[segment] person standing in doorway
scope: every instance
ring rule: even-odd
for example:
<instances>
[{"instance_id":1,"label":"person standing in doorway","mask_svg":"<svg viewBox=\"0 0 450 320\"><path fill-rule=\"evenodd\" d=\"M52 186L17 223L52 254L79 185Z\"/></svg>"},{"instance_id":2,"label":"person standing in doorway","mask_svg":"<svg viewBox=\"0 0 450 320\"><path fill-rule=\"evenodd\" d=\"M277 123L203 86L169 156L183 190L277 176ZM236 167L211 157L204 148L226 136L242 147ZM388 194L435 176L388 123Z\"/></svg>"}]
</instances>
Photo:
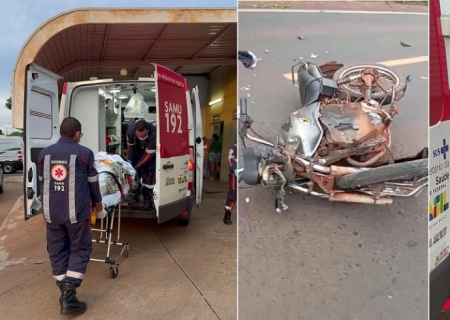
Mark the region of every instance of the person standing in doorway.
<instances>
[{"instance_id":1,"label":"person standing in doorway","mask_svg":"<svg viewBox=\"0 0 450 320\"><path fill-rule=\"evenodd\" d=\"M203 137L203 149L204 155L203 162L203 174L204 178L209 178L210 176L210 169L209 156L209 152L210 144L209 146L207 137Z\"/></svg>"},{"instance_id":2,"label":"person standing in doorway","mask_svg":"<svg viewBox=\"0 0 450 320\"><path fill-rule=\"evenodd\" d=\"M210 179L215 180L218 176L220 173L220 162L221 158L222 144L219 140L219 137L215 132L212 136L212 140L209 152L209 158L211 169L211 175Z\"/></svg>"},{"instance_id":3,"label":"person standing in doorway","mask_svg":"<svg viewBox=\"0 0 450 320\"><path fill-rule=\"evenodd\" d=\"M237 145L235 142L230 148L228 156L229 176L228 174L229 180L229 188L225 205L225 212L223 222L228 225L232 225L231 216L231 212L236 202L237 196Z\"/></svg>"},{"instance_id":4,"label":"person standing in doorway","mask_svg":"<svg viewBox=\"0 0 450 320\"><path fill-rule=\"evenodd\" d=\"M61 291L60 304L61 308L60 313L64 315L84 313L87 308L86 303L78 300L76 296L76 288L80 286L84 278L93 248L90 223L92 205L95 204L98 215L105 217L107 214L102 205L102 196L100 192L98 173L94 165L94 155L91 150L79 144L82 134L81 124L76 118L68 117L63 120L60 127L61 138L57 143L48 147L41 151L38 157L38 173L43 215L46 222L47 238L47 249L54 278Z\"/></svg>"}]
</instances>

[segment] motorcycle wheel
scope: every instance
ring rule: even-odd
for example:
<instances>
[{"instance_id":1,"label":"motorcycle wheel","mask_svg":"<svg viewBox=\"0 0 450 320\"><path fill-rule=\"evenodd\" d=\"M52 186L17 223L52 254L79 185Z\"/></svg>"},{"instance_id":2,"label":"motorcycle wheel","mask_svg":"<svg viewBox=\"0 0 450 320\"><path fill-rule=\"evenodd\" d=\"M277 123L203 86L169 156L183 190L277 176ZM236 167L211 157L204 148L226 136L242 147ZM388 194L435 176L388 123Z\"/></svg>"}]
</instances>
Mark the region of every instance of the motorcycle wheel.
<instances>
[{"instance_id":1,"label":"motorcycle wheel","mask_svg":"<svg viewBox=\"0 0 450 320\"><path fill-rule=\"evenodd\" d=\"M372 92L372 99L383 105L392 104L392 84L394 87L395 97L399 98L405 93L407 86L406 78L395 71L385 66L378 64L361 64L359 65L351 65L345 66L339 69L334 73L333 78L335 80L340 80L348 77L352 75L360 74L364 69L369 68L377 70L380 75L378 82L380 86L377 90ZM340 90L344 91L350 95L353 102L363 99L364 93L361 89L358 80L340 86Z\"/></svg>"},{"instance_id":2,"label":"motorcycle wheel","mask_svg":"<svg viewBox=\"0 0 450 320\"><path fill-rule=\"evenodd\" d=\"M348 189L380 183L398 181L410 181L416 178L420 179L428 175L428 159L417 160L411 161L388 165L378 167L352 174L336 177L335 183L342 189Z\"/></svg>"}]
</instances>

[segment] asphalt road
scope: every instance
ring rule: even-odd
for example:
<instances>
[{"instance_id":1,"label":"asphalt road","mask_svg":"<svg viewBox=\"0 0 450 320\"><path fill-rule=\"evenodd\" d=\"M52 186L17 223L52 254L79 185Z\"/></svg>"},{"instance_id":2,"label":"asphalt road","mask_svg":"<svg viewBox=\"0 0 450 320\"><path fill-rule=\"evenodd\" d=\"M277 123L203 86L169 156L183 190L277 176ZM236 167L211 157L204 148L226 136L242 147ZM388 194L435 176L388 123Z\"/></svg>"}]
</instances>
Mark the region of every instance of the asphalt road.
<instances>
[{"instance_id":1,"label":"asphalt road","mask_svg":"<svg viewBox=\"0 0 450 320\"><path fill-rule=\"evenodd\" d=\"M427 319L427 241L426 192L416 198L401 200L390 206L376 206L328 202L294 192L287 195L288 211L278 215L273 209L274 203L270 191L259 188L239 190L239 318L244 319L321 319L352 320ZM240 97L250 95L249 114L255 119L254 128L259 134L275 141L275 133L291 112L295 111L299 103L298 90L282 75L290 72L291 65L300 57L318 64L335 59L343 63L380 62L428 55L427 42L428 17L408 15L373 15L313 13L239 13L239 50L250 50L262 59L255 70L248 70L240 66L239 75ZM392 127L394 156L415 154L427 145L428 62L393 67L398 71L411 75L411 80L406 96L399 104L399 112ZM401 46L400 41L410 44L408 48ZM310 58L311 53L318 54L319 58ZM298 41L298 35L306 38Z\"/></svg>"}]
</instances>

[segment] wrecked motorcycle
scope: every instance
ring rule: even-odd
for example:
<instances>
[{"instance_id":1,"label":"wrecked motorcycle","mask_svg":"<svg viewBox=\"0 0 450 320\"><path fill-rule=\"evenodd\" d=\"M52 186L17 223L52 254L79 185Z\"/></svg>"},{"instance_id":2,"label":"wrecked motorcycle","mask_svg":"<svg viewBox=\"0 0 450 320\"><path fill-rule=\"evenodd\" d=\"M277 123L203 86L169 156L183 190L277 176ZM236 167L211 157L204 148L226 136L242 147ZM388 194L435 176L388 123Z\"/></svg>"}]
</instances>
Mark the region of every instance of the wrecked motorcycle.
<instances>
[{"instance_id":1,"label":"wrecked motorcycle","mask_svg":"<svg viewBox=\"0 0 450 320\"><path fill-rule=\"evenodd\" d=\"M290 114L287 120L281 127L275 144L259 136L251 127L253 121L247 113L247 99L241 99L238 113L240 122L239 134L242 141L243 161L245 163L238 179L251 186L260 185L274 191L276 212L280 212L288 208L284 201L286 187L332 201L351 202L370 204L393 204L393 197L404 197L417 196L428 184L428 148L425 148L415 156L401 159L394 159L390 150L392 138L390 129L394 116L398 113L397 104L405 94L407 86L407 80L385 66L373 64L348 66L332 62L319 66L312 63L299 62L292 67L292 81L299 91L300 97L300 105L298 110ZM257 149L245 146L245 138L258 144Z\"/></svg>"}]
</instances>

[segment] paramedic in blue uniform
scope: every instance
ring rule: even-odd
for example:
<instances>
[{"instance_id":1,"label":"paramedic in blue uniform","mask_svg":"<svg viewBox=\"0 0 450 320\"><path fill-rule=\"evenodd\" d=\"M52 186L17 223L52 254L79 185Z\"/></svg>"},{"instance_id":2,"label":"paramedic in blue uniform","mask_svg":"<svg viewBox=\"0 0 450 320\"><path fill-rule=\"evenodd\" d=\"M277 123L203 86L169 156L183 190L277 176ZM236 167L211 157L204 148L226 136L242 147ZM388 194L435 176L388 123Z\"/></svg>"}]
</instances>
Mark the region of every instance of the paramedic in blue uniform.
<instances>
[{"instance_id":1,"label":"paramedic in blue uniform","mask_svg":"<svg viewBox=\"0 0 450 320\"><path fill-rule=\"evenodd\" d=\"M223 220L224 224L230 225L232 224L231 219L231 212L235 204L237 197L237 145L235 142L231 147L229 151L228 159L229 173L228 178L229 176L229 188L225 205L225 214Z\"/></svg>"},{"instance_id":2,"label":"paramedic in blue uniform","mask_svg":"<svg viewBox=\"0 0 450 320\"><path fill-rule=\"evenodd\" d=\"M63 120L60 127L61 137L57 143L42 150L38 158L38 174L43 215L46 222L47 236L47 248L54 278L61 291L60 303L61 307L60 314L74 314L83 313L87 308L86 303L78 300L76 296L76 289L82 282L93 249L90 225L91 210L94 205L99 213L104 214L99 184L98 173L94 165L94 156L91 150L79 144L82 134L81 124L77 119L70 117Z\"/></svg>"},{"instance_id":3,"label":"paramedic in blue uniform","mask_svg":"<svg viewBox=\"0 0 450 320\"><path fill-rule=\"evenodd\" d=\"M155 182L156 152L156 128L153 124L141 119L130 125L126 133L128 146L127 157L137 172L138 176L142 178L142 185L143 205L144 209L149 209L150 207L153 194L153 190Z\"/></svg>"}]
</instances>

